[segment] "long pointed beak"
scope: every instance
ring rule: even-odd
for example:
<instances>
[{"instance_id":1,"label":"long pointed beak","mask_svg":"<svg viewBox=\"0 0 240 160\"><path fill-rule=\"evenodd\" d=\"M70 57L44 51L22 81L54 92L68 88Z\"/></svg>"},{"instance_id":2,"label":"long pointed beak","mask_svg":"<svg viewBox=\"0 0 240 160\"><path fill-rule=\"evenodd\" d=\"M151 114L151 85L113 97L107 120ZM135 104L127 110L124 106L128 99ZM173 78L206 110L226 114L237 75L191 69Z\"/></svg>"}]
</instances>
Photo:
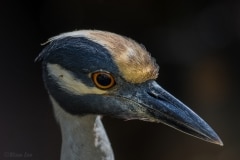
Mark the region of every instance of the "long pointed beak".
<instances>
[{"instance_id":1,"label":"long pointed beak","mask_svg":"<svg viewBox=\"0 0 240 160\"><path fill-rule=\"evenodd\" d=\"M209 142L223 146L223 143L219 137L211 127L200 117L184 104L172 95L165 90L154 81L148 83L148 87L141 88L137 92L131 99L136 99L133 100L145 108L145 114L141 114L140 118L145 118L151 121L160 122L165 124L176 129L185 133L201 139Z\"/></svg>"}]
</instances>

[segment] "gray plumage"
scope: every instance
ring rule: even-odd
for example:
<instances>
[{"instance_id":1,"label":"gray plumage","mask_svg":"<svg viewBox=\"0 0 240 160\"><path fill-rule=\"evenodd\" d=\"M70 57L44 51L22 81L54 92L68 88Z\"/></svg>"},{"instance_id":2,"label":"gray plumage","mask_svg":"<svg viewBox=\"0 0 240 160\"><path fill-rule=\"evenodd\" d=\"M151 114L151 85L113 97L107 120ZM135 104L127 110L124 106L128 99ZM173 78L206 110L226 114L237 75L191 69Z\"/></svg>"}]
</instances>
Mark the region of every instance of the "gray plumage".
<instances>
[{"instance_id":1,"label":"gray plumage","mask_svg":"<svg viewBox=\"0 0 240 160\"><path fill-rule=\"evenodd\" d=\"M61 128L62 138L61 160L85 160L89 159L94 160L113 160L114 158L113 152L109 141L99 115L75 116L65 112L57 103L52 97L51 99L54 109L55 116L59 123Z\"/></svg>"}]
</instances>

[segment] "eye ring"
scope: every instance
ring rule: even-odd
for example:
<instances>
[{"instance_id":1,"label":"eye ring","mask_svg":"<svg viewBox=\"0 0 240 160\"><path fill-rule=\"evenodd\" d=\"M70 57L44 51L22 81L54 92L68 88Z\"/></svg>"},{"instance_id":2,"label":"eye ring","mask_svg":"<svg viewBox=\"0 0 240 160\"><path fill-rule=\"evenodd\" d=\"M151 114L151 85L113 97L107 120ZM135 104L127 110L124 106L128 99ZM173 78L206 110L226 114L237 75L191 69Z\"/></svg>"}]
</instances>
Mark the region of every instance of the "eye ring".
<instances>
[{"instance_id":1,"label":"eye ring","mask_svg":"<svg viewBox=\"0 0 240 160\"><path fill-rule=\"evenodd\" d=\"M102 71L98 71L93 73L92 73L91 77L93 81L96 86L97 87L104 90L108 89L114 86L115 84L115 80L112 74L111 74L107 72Z\"/></svg>"}]
</instances>

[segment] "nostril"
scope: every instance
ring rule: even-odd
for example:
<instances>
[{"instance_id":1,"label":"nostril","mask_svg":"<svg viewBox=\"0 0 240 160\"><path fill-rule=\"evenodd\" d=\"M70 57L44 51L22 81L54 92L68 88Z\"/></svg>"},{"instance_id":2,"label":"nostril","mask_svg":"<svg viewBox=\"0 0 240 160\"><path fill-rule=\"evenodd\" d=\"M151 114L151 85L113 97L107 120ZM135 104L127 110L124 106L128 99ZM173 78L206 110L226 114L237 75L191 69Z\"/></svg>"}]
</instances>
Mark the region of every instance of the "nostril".
<instances>
[{"instance_id":1,"label":"nostril","mask_svg":"<svg viewBox=\"0 0 240 160\"><path fill-rule=\"evenodd\" d=\"M149 95L154 98L162 101L166 101L163 97L156 93L152 91L147 91L148 95Z\"/></svg>"}]
</instances>

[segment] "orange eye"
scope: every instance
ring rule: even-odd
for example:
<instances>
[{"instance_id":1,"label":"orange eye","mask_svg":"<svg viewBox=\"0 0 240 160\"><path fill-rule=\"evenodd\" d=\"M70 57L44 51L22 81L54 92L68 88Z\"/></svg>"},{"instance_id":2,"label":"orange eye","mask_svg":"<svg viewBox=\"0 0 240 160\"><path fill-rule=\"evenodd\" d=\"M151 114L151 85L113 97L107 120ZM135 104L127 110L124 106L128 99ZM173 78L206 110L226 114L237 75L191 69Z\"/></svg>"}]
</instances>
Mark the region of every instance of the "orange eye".
<instances>
[{"instance_id":1,"label":"orange eye","mask_svg":"<svg viewBox=\"0 0 240 160\"><path fill-rule=\"evenodd\" d=\"M101 71L97 72L96 72L92 74L92 79L94 83L98 88L103 89L108 89L114 86L115 85L115 81L113 76L109 73Z\"/></svg>"}]
</instances>

